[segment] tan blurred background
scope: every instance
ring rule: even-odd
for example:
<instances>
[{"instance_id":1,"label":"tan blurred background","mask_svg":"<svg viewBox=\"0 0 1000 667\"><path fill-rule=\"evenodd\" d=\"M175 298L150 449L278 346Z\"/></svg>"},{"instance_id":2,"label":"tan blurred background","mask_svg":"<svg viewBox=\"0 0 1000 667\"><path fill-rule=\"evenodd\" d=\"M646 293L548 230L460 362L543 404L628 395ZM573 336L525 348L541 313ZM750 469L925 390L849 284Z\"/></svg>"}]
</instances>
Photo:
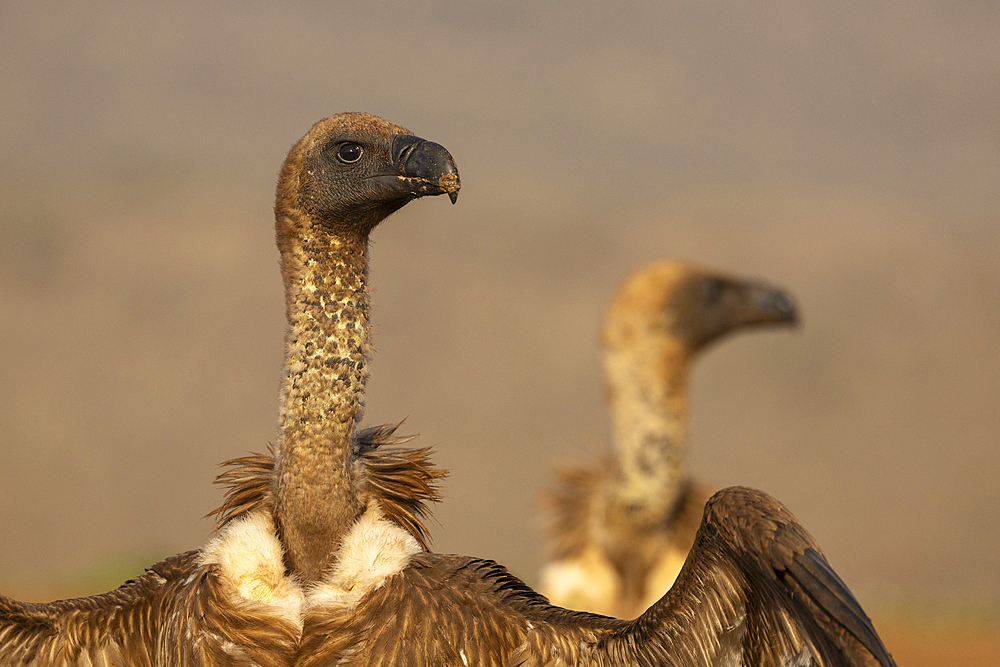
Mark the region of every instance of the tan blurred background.
<instances>
[{"instance_id":1,"label":"tan blurred background","mask_svg":"<svg viewBox=\"0 0 1000 667\"><path fill-rule=\"evenodd\" d=\"M708 481L762 487L787 504L817 537L834 565L883 629L896 619L951 623L973 635L1000 611L1000 93L1000 5L991 2L781 3L774 2L516 3L206 2L182 1L141 7L131 2L3 2L0 14L0 591L34 599L98 592L160 557L202 544L221 493L211 483L219 461L265 447L275 434L283 320L270 206L283 153L314 121L341 110L370 110L450 148L460 166L464 188L457 207L440 198L414 203L376 232L372 255L377 353L369 395L369 424L402 419L453 473L433 531L438 549L495 558L532 583L541 558L536 502L553 464L591 455L607 442L597 350L598 319L614 287L639 264L668 255L771 280L796 293L805 316L802 329L753 334L723 343L698 364L694 386L693 468Z\"/></svg>"}]
</instances>

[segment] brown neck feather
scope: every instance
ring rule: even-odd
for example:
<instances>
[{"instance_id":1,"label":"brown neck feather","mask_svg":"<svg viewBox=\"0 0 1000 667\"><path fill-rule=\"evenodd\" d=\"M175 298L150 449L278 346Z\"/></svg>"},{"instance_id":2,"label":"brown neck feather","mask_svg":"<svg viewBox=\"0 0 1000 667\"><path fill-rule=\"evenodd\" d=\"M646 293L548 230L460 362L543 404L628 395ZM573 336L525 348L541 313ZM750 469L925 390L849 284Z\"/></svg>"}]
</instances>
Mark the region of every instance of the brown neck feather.
<instances>
[{"instance_id":1,"label":"brown neck feather","mask_svg":"<svg viewBox=\"0 0 1000 667\"><path fill-rule=\"evenodd\" d=\"M275 519L290 570L306 584L320 580L329 566L342 536L363 511L349 459L354 429L362 414L367 371L369 308L367 285L367 235L335 234L297 207L283 207L279 193L277 227L288 322L274 482Z\"/></svg>"},{"instance_id":2,"label":"brown neck feather","mask_svg":"<svg viewBox=\"0 0 1000 667\"><path fill-rule=\"evenodd\" d=\"M681 351L659 343L640 350L608 350L605 355L605 368L612 414L614 443L618 465L618 474L607 509L613 515L610 520L627 520L632 523L660 522L671 510L686 478L688 410L687 356Z\"/></svg>"},{"instance_id":3,"label":"brown neck feather","mask_svg":"<svg viewBox=\"0 0 1000 667\"><path fill-rule=\"evenodd\" d=\"M397 425L384 425L360 430L354 437L354 465L360 469L358 477L362 482L364 502L376 501L387 518L409 532L424 550L428 550L430 541L424 521L431 515L427 503L441 501L439 483L448 473L432 464L430 448L406 449L399 447L416 436L395 436ZM256 454L227 461L221 465L226 469L216 477L216 483L227 487L223 504L209 515L217 516L216 531L229 522L257 510L274 513L274 490L272 484L275 463L273 451L267 454Z\"/></svg>"}]
</instances>

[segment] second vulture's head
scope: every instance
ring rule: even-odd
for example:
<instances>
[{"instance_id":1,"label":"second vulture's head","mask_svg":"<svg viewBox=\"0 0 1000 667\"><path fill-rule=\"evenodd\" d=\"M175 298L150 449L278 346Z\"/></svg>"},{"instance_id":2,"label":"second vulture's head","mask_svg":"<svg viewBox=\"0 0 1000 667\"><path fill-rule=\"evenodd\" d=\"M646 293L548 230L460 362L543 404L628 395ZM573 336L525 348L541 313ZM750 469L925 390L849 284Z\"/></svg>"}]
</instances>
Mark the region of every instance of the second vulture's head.
<instances>
[{"instance_id":1,"label":"second vulture's head","mask_svg":"<svg viewBox=\"0 0 1000 667\"><path fill-rule=\"evenodd\" d=\"M280 171L276 202L276 229L279 241L308 236L303 225L314 225L334 236L347 240L364 240L377 224L413 199L429 195L448 194L454 204L460 187L459 173L451 154L440 145L412 135L407 130L368 113L347 112L318 121L304 137L291 148Z\"/></svg>"},{"instance_id":2,"label":"second vulture's head","mask_svg":"<svg viewBox=\"0 0 1000 667\"><path fill-rule=\"evenodd\" d=\"M795 324L799 318L794 299L785 291L762 282L737 278L675 261L662 261L646 267L632 275L617 294L608 310L605 325L605 346L616 351L670 348L681 356L690 359L706 346L729 332L752 326L784 324Z\"/></svg>"}]
</instances>

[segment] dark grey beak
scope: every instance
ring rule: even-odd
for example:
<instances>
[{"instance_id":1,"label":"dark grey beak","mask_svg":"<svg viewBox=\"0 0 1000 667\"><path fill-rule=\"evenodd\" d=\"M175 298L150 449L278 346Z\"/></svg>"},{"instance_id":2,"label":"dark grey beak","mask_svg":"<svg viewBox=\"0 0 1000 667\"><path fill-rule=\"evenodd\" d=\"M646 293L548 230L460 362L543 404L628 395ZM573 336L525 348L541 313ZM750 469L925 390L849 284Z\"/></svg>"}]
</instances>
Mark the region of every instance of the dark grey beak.
<instances>
[{"instance_id":1,"label":"dark grey beak","mask_svg":"<svg viewBox=\"0 0 1000 667\"><path fill-rule=\"evenodd\" d=\"M459 172L452 156L443 146L412 135L398 135L393 140L391 151L394 165L398 168L398 177L407 187L412 196L417 197L447 193L453 204L457 201L460 184Z\"/></svg>"},{"instance_id":2,"label":"dark grey beak","mask_svg":"<svg viewBox=\"0 0 1000 667\"><path fill-rule=\"evenodd\" d=\"M799 316L796 304L792 296L785 291L759 282L749 282L744 284L748 294L746 318L748 322L765 323L785 323L794 324L798 322Z\"/></svg>"}]
</instances>

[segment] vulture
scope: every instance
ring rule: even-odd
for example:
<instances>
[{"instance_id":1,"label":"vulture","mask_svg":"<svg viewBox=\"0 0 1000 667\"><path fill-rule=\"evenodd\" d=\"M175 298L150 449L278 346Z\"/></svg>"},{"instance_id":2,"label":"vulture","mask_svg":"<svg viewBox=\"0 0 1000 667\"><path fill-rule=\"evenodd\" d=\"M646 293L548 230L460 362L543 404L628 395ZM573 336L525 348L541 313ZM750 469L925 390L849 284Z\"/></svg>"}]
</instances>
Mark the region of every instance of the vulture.
<instances>
[{"instance_id":1,"label":"vulture","mask_svg":"<svg viewBox=\"0 0 1000 667\"><path fill-rule=\"evenodd\" d=\"M328 574L341 541L361 524L383 539L380 546L420 550L426 548L422 501L435 498L435 482L442 474L427 462L428 450L394 450L382 446L396 442L393 426L360 431L368 353L368 235L378 223L418 196L448 194L454 204L460 187L458 170L448 151L378 117L363 113L345 113L320 121L290 150L279 175L275 208L276 234L285 286L288 327L276 460L269 458L266 477L253 477L254 459L243 461L222 479L237 485L219 511L219 530L203 548L166 559L114 591L93 597L39 604L23 603L0 596L0 667L12 666L284 666L294 664L312 588Z\"/></svg>"},{"instance_id":2,"label":"vulture","mask_svg":"<svg viewBox=\"0 0 1000 667\"><path fill-rule=\"evenodd\" d=\"M692 544L711 489L689 477L686 466L688 429L688 377L690 364L707 346L727 333L764 325L793 324L798 320L795 302L786 292L761 282L738 278L669 259L654 263L635 272L618 291L606 313L603 330L603 360L612 426L613 455L605 454L598 462L558 470L555 488L542 499L551 519L549 530L551 561L542 568L540 590L553 602L566 607L632 619L660 598L674 581Z\"/></svg>"}]
</instances>

